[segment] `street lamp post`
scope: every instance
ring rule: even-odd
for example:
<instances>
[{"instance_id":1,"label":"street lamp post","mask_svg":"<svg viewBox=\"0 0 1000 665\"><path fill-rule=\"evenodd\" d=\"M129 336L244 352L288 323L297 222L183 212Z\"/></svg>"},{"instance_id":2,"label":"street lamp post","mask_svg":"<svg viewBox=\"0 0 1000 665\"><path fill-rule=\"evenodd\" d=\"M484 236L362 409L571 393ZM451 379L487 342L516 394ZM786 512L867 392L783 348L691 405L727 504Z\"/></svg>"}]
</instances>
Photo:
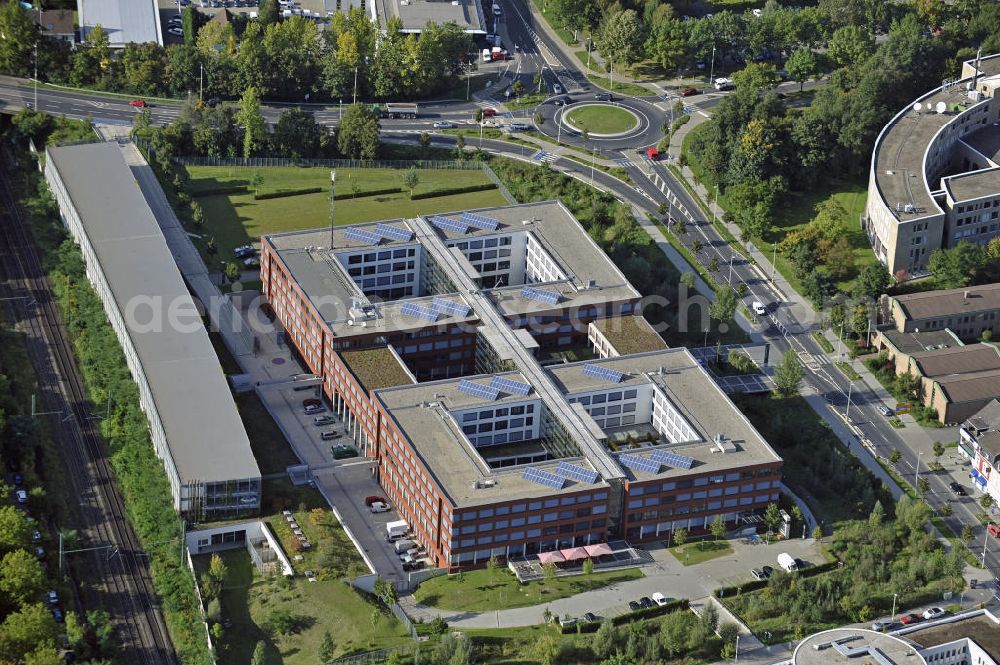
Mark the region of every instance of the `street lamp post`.
<instances>
[{"instance_id":1,"label":"street lamp post","mask_svg":"<svg viewBox=\"0 0 1000 665\"><path fill-rule=\"evenodd\" d=\"M591 55L593 43L592 37L588 37L588 46L587 53L588 57L587 64L588 71L591 67Z\"/></svg>"},{"instance_id":2,"label":"street lamp post","mask_svg":"<svg viewBox=\"0 0 1000 665\"><path fill-rule=\"evenodd\" d=\"M849 389L848 394L847 405L845 413L845 417L848 421L850 420L849 415L851 404L852 393L853 385L853 381L849 381Z\"/></svg>"},{"instance_id":3,"label":"street lamp post","mask_svg":"<svg viewBox=\"0 0 1000 665\"><path fill-rule=\"evenodd\" d=\"M715 186L715 197L712 203L713 219L713 224L717 224L717 211L718 205L719 187L718 182Z\"/></svg>"},{"instance_id":4,"label":"street lamp post","mask_svg":"<svg viewBox=\"0 0 1000 665\"><path fill-rule=\"evenodd\" d=\"M710 72L709 83L711 83L714 78L714 57L716 48L713 43L710 68Z\"/></svg>"},{"instance_id":5,"label":"street lamp post","mask_svg":"<svg viewBox=\"0 0 1000 665\"><path fill-rule=\"evenodd\" d=\"M596 143L593 148L592 155L591 177L591 181L590 183L593 187L594 179L594 172L596 161Z\"/></svg>"},{"instance_id":6,"label":"street lamp post","mask_svg":"<svg viewBox=\"0 0 1000 665\"><path fill-rule=\"evenodd\" d=\"M984 541L982 555L982 560L985 568L986 560L987 548L989 537L988 529L984 533Z\"/></svg>"},{"instance_id":7,"label":"street lamp post","mask_svg":"<svg viewBox=\"0 0 1000 665\"><path fill-rule=\"evenodd\" d=\"M610 90L613 91L613 56L609 55L610 69Z\"/></svg>"},{"instance_id":8,"label":"street lamp post","mask_svg":"<svg viewBox=\"0 0 1000 665\"><path fill-rule=\"evenodd\" d=\"M772 270L771 279L773 285L775 281L776 259L776 242L773 242Z\"/></svg>"},{"instance_id":9,"label":"street lamp post","mask_svg":"<svg viewBox=\"0 0 1000 665\"><path fill-rule=\"evenodd\" d=\"M200 68L199 81L199 101L203 101L203 63L200 63L199 68Z\"/></svg>"},{"instance_id":10,"label":"street lamp post","mask_svg":"<svg viewBox=\"0 0 1000 665\"><path fill-rule=\"evenodd\" d=\"M34 44L34 108L37 113L38 109L38 77L37 73L38 55L38 45L37 40Z\"/></svg>"},{"instance_id":11,"label":"street lamp post","mask_svg":"<svg viewBox=\"0 0 1000 665\"><path fill-rule=\"evenodd\" d=\"M897 597L897 593L893 593L893 601L891 615L889 616L894 616Z\"/></svg>"},{"instance_id":12,"label":"street lamp post","mask_svg":"<svg viewBox=\"0 0 1000 665\"><path fill-rule=\"evenodd\" d=\"M353 96L353 100L352 104L356 104L357 100L357 86L358 68L356 65L354 75Z\"/></svg>"},{"instance_id":13,"label":"street lamp post","mask_svg":"<svg viewBox=\"0 0 1000 665\"><path fill-rule=\"evenodd\" d=\"M731 256L729 264L730 271L729 269L728 283L731 287L732 283L732 279L733 267L734 256Z\"/></svg>"},{"instance_id":14,"label":"street lamp post","mask_svg":"<svg viewBox=\"0 0 1000 665\"><path fill-rule=\"evenodd\" d=\"M919 452L916 459L916 465L914 486L916 487L918 485L919 477L919 470L920 460L922 456L923 452Z\"/></svg>"}]
</instances>

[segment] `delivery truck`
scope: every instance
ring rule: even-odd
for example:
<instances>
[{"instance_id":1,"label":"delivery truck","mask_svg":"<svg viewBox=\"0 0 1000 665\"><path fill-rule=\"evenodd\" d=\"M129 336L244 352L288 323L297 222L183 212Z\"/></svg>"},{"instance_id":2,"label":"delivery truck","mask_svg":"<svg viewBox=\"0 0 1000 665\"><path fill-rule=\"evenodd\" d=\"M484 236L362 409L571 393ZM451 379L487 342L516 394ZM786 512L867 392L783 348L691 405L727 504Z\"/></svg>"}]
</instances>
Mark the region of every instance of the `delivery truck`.
<instances>
[{"instance_id":1,"label":"delivery truck","mask_svg":"<svg viewBox=\"0 0 1000 665\"><path fill-rule=\"evenodd\" d=\"M400 539L408 532L409 528L406 522L402 520L385 523L387 539L390 543Z\"/></svg>"}]
</instances>

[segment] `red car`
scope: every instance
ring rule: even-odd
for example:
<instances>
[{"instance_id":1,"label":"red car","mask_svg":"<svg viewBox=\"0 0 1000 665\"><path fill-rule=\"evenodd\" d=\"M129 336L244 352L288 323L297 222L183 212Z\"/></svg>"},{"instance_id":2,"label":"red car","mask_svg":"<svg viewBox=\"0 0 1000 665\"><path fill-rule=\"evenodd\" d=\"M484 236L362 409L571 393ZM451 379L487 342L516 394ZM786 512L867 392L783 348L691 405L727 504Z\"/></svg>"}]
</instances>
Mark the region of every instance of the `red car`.
<instances>
[{"instance_id":1,"label":"red car","mask_svg":"<svg viewBox=\"0 0 1000 665\"><path fill-rule=\"evenodd\" d=\"M370 506L374 503L378 502L381 503L387 503L386 499L380 496L376 495L372 495L365 498L365 505Z\"/></svg>"},{"instance_id":2,"label":"red car","mask_svg":"<svg viewBox=\"0 0 1000 665\"><path fill-rule=\"evenodd\" d=\"M917 614L911 613L901 617L899 621L904 625L908 625L918 623L923 620L922 616Z\"/></svg>"},{"instance_id":3,"label":"red car","mask_svg":"<svg viewBox=\"0 0 1000 665\"><path fill-rule=\"evenodd\" d=\"M991 523L987 525L987 531L990 536L1000 538L1000 528L997 524Z\"/></svg>"},{"instance_id":4,"label":"red car","mask_svg":"<svg viewBox=\"0 0 1000 665\"><path fill-rule=\"evenodd\" d=\"M147 103L142 99L136 99L129 102L130 106L138 108L143 108L147 107Z\"/></svg>"},{"instance_id":5,"label":"red car","mask_svg":"<svg viewBox=\"0 0 1000 665\"><path fill-rule=\"evenodd\" d=\"M482 113L483 117L495 117L496 115L496 109L492 108L483 108Z\"/></svg>"},{"instance_id":6,"label":"red car","mask_svg":"<svg viewBox=\"0 0 1000 665\"><path fill-rule=\"evenodd\" d=\"M680 91L681 96L686 97L692 96L700 94L700 92L697 88L689 87L681 90Z\"/></svg>"},{"instance_id":7,"label":"red car","mask_svg":"<svg viewBox=\"0 0 1000 665\"><path fill-rule=\"evenodd\" d=\"M318 406L322 404L321 400L316 398L310 398L302 400L302 406L305 407L314 406Z\"/></svg>"}]
</instances>

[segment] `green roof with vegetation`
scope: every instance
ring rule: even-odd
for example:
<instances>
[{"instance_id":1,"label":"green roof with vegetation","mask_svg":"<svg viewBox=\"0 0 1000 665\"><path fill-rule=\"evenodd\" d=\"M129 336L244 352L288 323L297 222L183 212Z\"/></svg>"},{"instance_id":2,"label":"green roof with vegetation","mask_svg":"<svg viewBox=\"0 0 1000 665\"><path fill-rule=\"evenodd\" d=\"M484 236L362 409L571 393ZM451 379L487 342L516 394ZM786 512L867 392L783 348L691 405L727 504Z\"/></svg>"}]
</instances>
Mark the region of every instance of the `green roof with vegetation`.
<instances>
[{"instance_id":1,"label":"green roof with vegetation","mask_svg":"<svg viewBox=\"0 0 1000 665\"><path fill-rule=\"evenodd\" d=\"M340 355L345 364L366 391L408 384L412 384L413 380L396 355L391 352L386 346L366 349L341 351Z\"/></svg>"},{"instance_id":2,"label":"green roof with vegetation","mask_svg":"<svg viewBox=\"0 0 1000 665\"><path fill-rule=\"evenodd\" d=\"M645 319L640 316L625 316L600 319L593 322L595 326L618 352L623 355L666 349L668 346Z\"/></svg>"}]
</instances>

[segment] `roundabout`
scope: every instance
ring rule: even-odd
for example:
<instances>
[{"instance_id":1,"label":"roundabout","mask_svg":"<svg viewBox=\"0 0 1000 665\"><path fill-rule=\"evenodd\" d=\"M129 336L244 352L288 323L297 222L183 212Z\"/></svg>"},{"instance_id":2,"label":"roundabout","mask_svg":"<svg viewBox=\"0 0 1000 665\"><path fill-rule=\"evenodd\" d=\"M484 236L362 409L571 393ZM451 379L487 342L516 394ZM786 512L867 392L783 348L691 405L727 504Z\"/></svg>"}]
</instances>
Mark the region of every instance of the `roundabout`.
<instances>
[{"instance_id":1,"label":"roundabout","mask_svg":"<svg viewBox=\"0 0 1000 665\"><path fill-rule=\"evenodd\" d=\"M581 134L585 128L591 137L612 138L630 135L640 124L640 117L633 111L623 107L609 104L593 103L576 104L562 114L561 120L567 128Z\"/></svg>"}]
</instances>

